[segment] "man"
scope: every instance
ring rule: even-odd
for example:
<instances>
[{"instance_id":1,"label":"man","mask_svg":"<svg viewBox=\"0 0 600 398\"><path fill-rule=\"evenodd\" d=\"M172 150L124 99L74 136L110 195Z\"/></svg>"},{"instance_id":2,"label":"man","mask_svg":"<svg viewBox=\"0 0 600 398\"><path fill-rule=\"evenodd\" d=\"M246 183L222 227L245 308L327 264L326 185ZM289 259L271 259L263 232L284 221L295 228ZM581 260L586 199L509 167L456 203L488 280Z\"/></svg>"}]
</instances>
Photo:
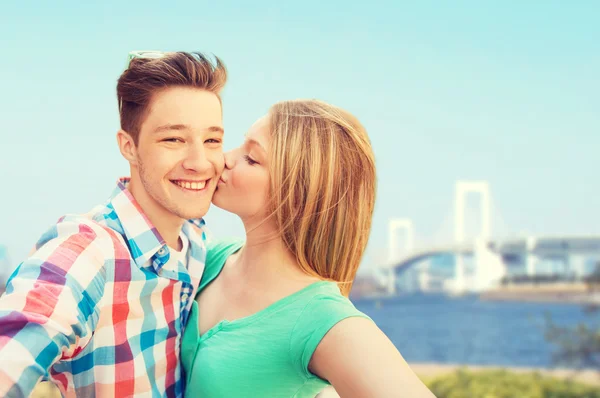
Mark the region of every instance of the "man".
<instances>
[{"instance_id":1,"label":"man","mask_svg":"<svg viewBox=\"0 0 600 398\"><path fill-rule=\"evenodd\" d=\"M86 214L64 216L40 238L33 253L14 272L0 301L0 397L27 397L42 377L49 377L66 396L183 396L184 381L179 358L180 340L204 266L206 237L202 218L207 212L224 163L222 148L223 130L220 92L227 79L226 69L218 58L214 64L201 54L139 52L130 54L130 64L120 77L117 86L121 128L117 135L119 149L130 165L131 177L121 179L109 200Z\"/></svg>"}]
</instances>

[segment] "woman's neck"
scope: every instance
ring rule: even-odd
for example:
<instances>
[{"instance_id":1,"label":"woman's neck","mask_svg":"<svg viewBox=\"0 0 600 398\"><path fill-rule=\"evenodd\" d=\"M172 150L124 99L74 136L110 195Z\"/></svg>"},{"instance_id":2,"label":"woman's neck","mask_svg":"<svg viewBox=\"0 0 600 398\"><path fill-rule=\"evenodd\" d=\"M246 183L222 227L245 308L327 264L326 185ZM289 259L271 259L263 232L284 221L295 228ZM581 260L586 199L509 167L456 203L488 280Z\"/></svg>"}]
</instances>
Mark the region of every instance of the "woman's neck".
<instances>
[{"instance_id":1,"label":"woman's neck","mask_svg":"<svg viewBox=\"0 0 600 398\"><path fill-rule=\"evenodd\" d=\"M242 273L243 280L259 285L271 286L272 283L277 283L284 280L301 282L319 279L306 274L300 267L294 255L286 246L281 237L277 232L275 227L267 225L265 224L255 228L249 228L245 223L246 231L246 242L243 248L240 252L235 262L236 271Z\"/></svg>"}]
</instances>

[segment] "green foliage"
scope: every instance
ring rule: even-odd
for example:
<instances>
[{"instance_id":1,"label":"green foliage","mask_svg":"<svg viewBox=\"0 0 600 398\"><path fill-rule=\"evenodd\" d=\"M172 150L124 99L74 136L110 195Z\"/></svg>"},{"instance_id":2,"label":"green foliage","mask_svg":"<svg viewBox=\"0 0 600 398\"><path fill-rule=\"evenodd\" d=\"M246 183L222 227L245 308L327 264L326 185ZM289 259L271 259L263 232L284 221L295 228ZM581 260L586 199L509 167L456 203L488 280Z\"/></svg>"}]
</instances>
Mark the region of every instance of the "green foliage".
<instances>
[{"instance_id":1,"label":"green foliage","mask_svg":"<svg viewBox=\"0 0 600 398\"><path fill-rule=\"evenodd\" d=\"M477 371L460 370L425 382L437 398L600 398L600 388L579 383L547 377L534 373L522 374L501 370Z\"/></svg>"},{"instance_id":2,"label":"green foliage","mask_svg":"<svg viewBox=\"0 0 600 398\"><path fill-rule=\"evenodd\" d=\"M561 327L554 324L549 316L547 319L547 325L545 333L546 340L556 345L558 349L553 355L553 362L559 364L565 364L578 367L600 369L600 331L596 328L590 327L584 324L580 324L574 327Z\"/></svg>"},{"instance_id":3,"label":"green foliage","mask_svg":"<svg viewBox=\"0 0 600 398\"><path fill-rule=\"evenodd\" d=\"M566 327L557 325L553 322L551 317L547 314L546 321L545 338L549 342L554 344L557 349L553 354L553 363L583 368L592 368L600 370L600 329L597 327L591 327L583 323L576 326L572 326ZM593 273L584 278L589 293L593 295L600 293L600 262L598 262ZM590 300L591 304L584 305L584 310L590 317L596 315L600 314L600 308L594 300Z\"/></svg>"}]
</instances>

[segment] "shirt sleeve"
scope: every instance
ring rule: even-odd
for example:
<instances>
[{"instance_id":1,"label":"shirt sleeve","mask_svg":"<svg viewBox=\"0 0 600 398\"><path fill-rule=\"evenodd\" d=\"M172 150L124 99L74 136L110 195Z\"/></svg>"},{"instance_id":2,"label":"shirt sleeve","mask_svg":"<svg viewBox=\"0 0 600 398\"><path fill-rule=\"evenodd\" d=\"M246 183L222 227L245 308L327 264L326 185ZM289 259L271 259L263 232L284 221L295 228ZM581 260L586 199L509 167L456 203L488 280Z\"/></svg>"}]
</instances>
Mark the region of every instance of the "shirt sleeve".
<instances>
[{"instance_id":1,"label":"shirt sleeve","mask_svg":"<svg viewBox=\"0 0 600 398\"><path fill-rule=\"evenodd\" d=\"M309 371L308 366L317 347L328 332L339 322L350 317L361 317L370 319L367 315L356 309L349 299L343 296L331 295L320 295L313 298L304 309L298 319L291 335L290 346L290 352L293 365L305 378L317 377Z\"/></svg>"},{"instance_id":2,"label":"shirt sleeve","mask_svg":"<svg viewBox=\"0 0 600 398\"><path fill-rule=\"evenodd\" d=\"M114 251L107 247L103 249L99 244L98 234L101 227L94 228L88 224L72 222L59 222L43 235L36 245L36 251L19 265L8 281L5 294L0 299L0 397L16 397L29 396L40 378L47 375L50 368L58 360L71 358L78 354L89 341L99 316L97 305L103 294L105 279L104 268L106 257L114 256ZM108 256L101 254L110 249Z\"/></svg>"}]
</instances>

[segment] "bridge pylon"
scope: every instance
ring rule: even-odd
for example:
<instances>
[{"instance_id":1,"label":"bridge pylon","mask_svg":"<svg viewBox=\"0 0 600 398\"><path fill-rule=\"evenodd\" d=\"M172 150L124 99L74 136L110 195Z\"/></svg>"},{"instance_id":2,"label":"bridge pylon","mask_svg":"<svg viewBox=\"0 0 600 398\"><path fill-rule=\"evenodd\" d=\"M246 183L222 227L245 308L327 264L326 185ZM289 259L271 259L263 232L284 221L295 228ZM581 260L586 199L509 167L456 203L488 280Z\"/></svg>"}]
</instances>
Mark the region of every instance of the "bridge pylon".
<instances>
[{"instance_id":1,"label":"bridge pylon","mask_svg":"<svg viewBox=\"0 0 600 398\"><path fill-rule=\"evenodd\" d=\"M481 201L480 212L481 210L481 231L476 239L485 242L489 240L491 236L491 211L489 183L486 181L457 181L455 188L455 220L454 231L455 241L458 245L465 243L465 220L466 198L468 194L476 194L480 195ZM458 253L455 258L455 277L453 283L453 290L457 293L462 293L468 290L463 254ZM480 271L476 269L476 273Z\"/></svg>"},{"instance_id":2,"label":"bridge pylon","mask_svg":"<svg viewBox=\"0 0 600 398\"><path fill-rule=\"evenodd\" d=\"M392 263L393 261L398 259L398 251L399 249L397 243L396 235L398 231L405 231L406 237L405 243L402 250L404 254L410 253L414 247L414 228L412 220L408 218L394 218L389 220L388 225L388 263ZM396 294L396 280L394 268L393 267L389 269L387 288L389 294Z\"/></svg>"}]
</instances>

